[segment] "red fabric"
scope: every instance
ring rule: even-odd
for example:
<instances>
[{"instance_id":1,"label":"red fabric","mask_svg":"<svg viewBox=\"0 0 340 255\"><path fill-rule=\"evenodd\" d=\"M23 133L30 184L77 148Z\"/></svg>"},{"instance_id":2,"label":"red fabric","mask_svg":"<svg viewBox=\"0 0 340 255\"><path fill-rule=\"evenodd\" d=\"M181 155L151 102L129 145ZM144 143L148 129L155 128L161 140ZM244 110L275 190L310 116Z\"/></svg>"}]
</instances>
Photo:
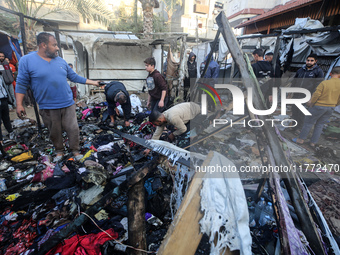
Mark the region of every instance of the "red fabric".
<instances>
[{"instance_id":1,"label":"red fabric","mask_svg":"<svg viewBox=\"0 0 340 255\"><path fill-rule=\"evenodd\" d=\"M7 249L5 255L15 255L20 254L26 251L33 243L33 242L37 235L35 231L37 226L35 221L31 220L27 220L25 219L15 233L13 233L14 242L11 243Z\"/></svg>"},{"instance_id":2,"label":"red fabric","mask_svg":"<svg viewBox=\"0 0 340 255\"><path fill-rule=\"evenodd\" d=\"M100 247L107 241L113 239L103 232L97 234L91 234L82 236L76 235L66 240L64 240L63 244L64 245L60 244L55 248L49 251L46 255L53 255L59 253L62 255L101 255ZM112 229L106 230L106 232L110 234L114 239L118 239L118 234Z\"/></svg>"}]
</instances>

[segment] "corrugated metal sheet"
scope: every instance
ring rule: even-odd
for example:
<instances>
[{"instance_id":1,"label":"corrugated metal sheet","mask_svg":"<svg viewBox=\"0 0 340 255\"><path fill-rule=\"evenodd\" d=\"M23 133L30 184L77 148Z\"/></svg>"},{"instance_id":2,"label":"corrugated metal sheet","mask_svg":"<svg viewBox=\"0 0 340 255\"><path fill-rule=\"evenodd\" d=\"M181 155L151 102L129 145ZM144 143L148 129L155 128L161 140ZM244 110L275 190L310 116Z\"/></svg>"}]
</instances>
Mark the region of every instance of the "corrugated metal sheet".
<instances>
[{"instance_id":1,"label":"corrugated metal sheet","mask_svg":"<svg viewBox=\"0 0 340 255\"><path fill-rule=\"evenodd\" d=\"M241 25L236 26L236 28L244 27L245 26L271 17L288 12L292 10L298 9L307 5L317 3L323 1L321 0L293 0L284 5L281 5L276 7L271 10L268 11L261 15L257 16L250 20L240 24Z\"/></svg>"}]
</instances>

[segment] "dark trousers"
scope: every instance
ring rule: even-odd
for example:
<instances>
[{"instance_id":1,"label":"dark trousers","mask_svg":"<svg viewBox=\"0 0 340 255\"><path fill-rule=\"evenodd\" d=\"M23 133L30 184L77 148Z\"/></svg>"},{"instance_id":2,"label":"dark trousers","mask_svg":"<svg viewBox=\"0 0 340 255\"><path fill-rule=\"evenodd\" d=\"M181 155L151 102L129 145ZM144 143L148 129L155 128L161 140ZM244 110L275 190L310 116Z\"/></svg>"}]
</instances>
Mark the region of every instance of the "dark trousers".
<instances>
[{"instance_id":1,"label":"dark trousers","mask_svg":"<svg viewBox=\"0 0 340 255\"><path fill-rule=\"evenodd\" d=\"M73 153L79 152L79 129L76 114L75 103L73 105L65 108L57 109L40 109L39 112L42 117L44 124L48 129L50 133L50 138L55 148L56 153L62 153L64 148L63 145L63 139L62 132L66 130L69 140L69 147L70 151L75 152Z\"/></svg>"},{"instance_id":2,"label":"dark trousers","mask_svg":"<svg viewBox=\"0 0 340 255\"><path fill-rule=\"evenodd\" d=\"M0 104L1 102L0 109L0 141L4 140L3 139L1 128L1 121L2 121L5 127L9 134L10 133L13 131L10 120L9 113L8 101L6 97L5 99L0 99Z\"/></svg>"},{"instance_id":3,"label":"dark trousers","mask_svg":"<svg viewBox=\"0 0 340 255\"><path fill-rule=\"evenodd\" d=\"M158 112L162 112L166 110L166 106L168 102L168 97L166 96L164 100L164 106L160 108L158 105L158 104L160 100L158 99L159 100L153 99L152 98L150 102L151 106L151 112L155 110L160 111Z\"/></svg>"}]
</instances>

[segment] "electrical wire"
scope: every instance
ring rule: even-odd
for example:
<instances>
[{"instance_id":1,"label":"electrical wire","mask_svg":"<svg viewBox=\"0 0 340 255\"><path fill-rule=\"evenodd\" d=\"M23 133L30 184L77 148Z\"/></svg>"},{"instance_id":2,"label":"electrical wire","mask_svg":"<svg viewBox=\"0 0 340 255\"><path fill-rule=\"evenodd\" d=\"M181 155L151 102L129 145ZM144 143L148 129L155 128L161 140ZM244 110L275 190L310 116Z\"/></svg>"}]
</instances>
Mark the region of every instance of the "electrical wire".
<instances>
[{"instance_id":1,"label":"electrical wire","mask_svg":"<svg viewBox=\"0 0 340 255\"><path fill-rule=\"evenodd\" d=\"M111 238L112 238L112 240L128 248L129 248L139 251L147 253L151 253L154 254L157 252L152 251L148 251L141 249L136 248L132 246L124 244L117 240L104 230L97 225L95 221L94 221L92 217L91 217L87 214L85 212L81 212L81 214L83 214L89 218L97 227L99 229L106 234Z\"/></svg>"}]
</instances>

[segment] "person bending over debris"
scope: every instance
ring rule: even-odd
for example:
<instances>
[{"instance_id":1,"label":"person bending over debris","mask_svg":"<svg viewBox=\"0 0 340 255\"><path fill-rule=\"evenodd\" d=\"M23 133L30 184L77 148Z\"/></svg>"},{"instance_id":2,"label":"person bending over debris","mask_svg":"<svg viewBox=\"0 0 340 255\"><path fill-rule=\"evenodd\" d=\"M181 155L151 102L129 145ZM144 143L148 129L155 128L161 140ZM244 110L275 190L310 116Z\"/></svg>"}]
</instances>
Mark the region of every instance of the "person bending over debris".
<instances>
[{"instance_id":1,"label":"person bending over debris","mask_svg":"<svg viewBox=\"0 0 340 255\"><path fill-rule=\"evenodd\" d=\"M20 62L16 89L17 109L16 111L19 118L23 118L26 114L23 104L23 99L29 86L32 90L35 98L39 106L39 111L45 125L48 129L50 133L50 138L55 148L56 153L55 161L61 160L63 156L63 138L62 133L65 129L69 138L69 147L77 161L83 156L79 152L79 131L76 114L75 103L72 96L72 92L68 83L67 79L73 82L92 85L99 86L99 81L95 81L87 79L78 75L70 68L65 60L58 56L59 49L55 37L49 33L43 32L37 36L38 51L21 57Z\"/></svg>"},{"instance_id":2,"label":"person bending over debris","mask_svg":"<svg viewBox=\"0 0 340 255\"><path fill-rule=\"evenodd\" d=\"M186 102L184 103L180 103L161 113L157 111L153 111L150 115L148 120L156 126L157 126L156 130L152 137L153 140L158 140L162 134L165 127L169 124L174 126L177 129L167 137L170 141L174 141L175 137L180 135L186 132L188 128L189 121L193 120L196 116L200 114L201 108L198 104L191 102ZM144 155L148 155L150 151L149 149L144 150Z\"/></svg>"},{"instance_id":3,"label":"person bending over debris","mask_svg":"<svg viewBox=\"0 0 340 255\"><path fill-rule=\"evenodd\" d=\"M129 118L130 120L131 108L131 103L128 91L127 92L126 88L123 83L115 81L113 81L105 86L105 91L106 99L108 103L108 113L110 117L111 121L109 125L111 127L115 126L114 125L114 119L115 115L119 115L119 111L116 104L118 103L121 105L124 115L125 123L126 128L130 125Z\"/></svg>"},{"instance_id":4,"label":"person bending over debris","mask_svg":"<svg viewBox=\"0 0 340 255\"><path fill-rule=\"evenodd\" d=\"M314 130L310 142L310 146L314 148L322 132L323 127L333 113L335 107L340 104L340 66L334 68L331 72L331 79L321 82L316 89L307 105L310 106L309 111L312 115L305 116L305 121L299 136L299 138L294 138L293 141L299 144L303 144L313 126L314 126Z\"/></svg>"},{"instance_id":5,"label":"person bending over debris","mask_svg":"<svg viewBox=\"0 0 340 255\"><path fill-rule=\"evenodd\" d=\"M164 78L155 67L156 63L154 58L153 57L149 58L148 58L144 61L145 65L145 70L149 72L149 74L146 80L147 85L149 94L148 96L147 107L151 107L151 111L158 110L156 111L162 112L165 110L168 99L167 97L167 93L168 87L166 82Z\"/></svg>"}]
</instances>

